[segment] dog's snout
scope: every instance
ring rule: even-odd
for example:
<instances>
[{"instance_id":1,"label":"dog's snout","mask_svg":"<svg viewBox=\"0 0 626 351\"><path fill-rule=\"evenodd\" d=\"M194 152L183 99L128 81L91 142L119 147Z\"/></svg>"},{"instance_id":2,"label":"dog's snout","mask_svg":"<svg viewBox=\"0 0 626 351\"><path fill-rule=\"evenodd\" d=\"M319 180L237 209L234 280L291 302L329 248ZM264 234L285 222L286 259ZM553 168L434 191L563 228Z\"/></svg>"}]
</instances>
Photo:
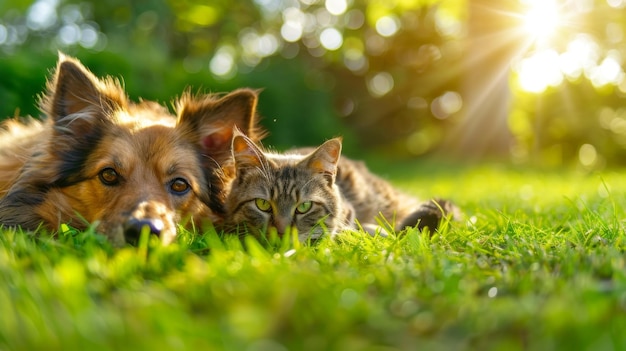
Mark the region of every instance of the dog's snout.
<instances>
[{"instance_id":1,"label":"dog's snout","mask_svg":"<svg viewBox=\"0 0 626 351\"><path fill-rule=\"evenodd\" d=\"M160 236L164 228L164 222L160 219L140 219L132 218L125 224L124 231L125 238L127 242L133 244L137 244L144 228L148 229L150 233L155 235Z\"/></svg>"}]
</instances>

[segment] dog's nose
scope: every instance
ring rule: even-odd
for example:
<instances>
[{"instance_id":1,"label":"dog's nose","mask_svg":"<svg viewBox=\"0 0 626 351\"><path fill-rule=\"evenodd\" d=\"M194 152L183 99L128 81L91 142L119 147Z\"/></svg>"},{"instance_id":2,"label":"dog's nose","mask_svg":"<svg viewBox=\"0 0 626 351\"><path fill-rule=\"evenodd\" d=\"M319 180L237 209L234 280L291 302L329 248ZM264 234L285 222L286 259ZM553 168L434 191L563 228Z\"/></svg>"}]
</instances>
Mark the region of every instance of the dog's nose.
<instances>
[{"instance_id":1,"label":"dog's nose","mask_svg":"<svg viewBox=\"0 0 626 351\"><path fill-rule=\"evenodd\" d=\"M159 236L164 228L164 222L159 219L140 219L132 218L125 224L124 231L125 238L128 243L133 244L137 244L141 235L142 230L147 227L150 233Z\"/></svg>"}]
</instances>

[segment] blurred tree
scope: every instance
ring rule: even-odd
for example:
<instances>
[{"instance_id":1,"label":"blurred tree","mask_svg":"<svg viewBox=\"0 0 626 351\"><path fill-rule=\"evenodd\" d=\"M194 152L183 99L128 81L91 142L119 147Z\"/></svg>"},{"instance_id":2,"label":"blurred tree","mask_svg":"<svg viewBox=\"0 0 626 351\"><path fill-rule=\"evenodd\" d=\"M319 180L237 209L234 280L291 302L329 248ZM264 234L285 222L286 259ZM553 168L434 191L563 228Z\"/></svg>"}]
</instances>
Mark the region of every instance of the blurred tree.
<instances>
[{"instance_id":1,"label":"blurred tree","mask_svg":"<svg viewBox=\"0 0 626 351\"><path fill-rule=\"evenodd\" d=\"M623 132L619 102L626 89L623 67L626 1L548 0L418 0L177 0L113 1L52 0L6 0L0 4L0 72L4 78L0 82L1 114L36 113L32 99L43 87L44 78L40 75L53 65L56 49L79 56L96 74L122 76L131 96L168 101L189 85L208 91L227 91L244 85L264 89L259 107L272 134L268 142L280 148L315 143L338 134L349 134L345 141L402 155L450 154L479 156L511 153L520 162L536 159L559 163L572 159L587 162L596 151L595 166L603 159L619 159L626 152L620 138ZM556 158L546 156L560 150Z\"/></svg>"},{"instance_id":2,"label":"blurred tree","mask_svg":"<svg viewBox=\"0 0 626 351\"><path fill-rule=\"evenodd\" d=\"M448 134L442 150L446 153L450 152L465 157L481 157L485 155L508 155L512 141L507 122L510 110L511 94L508 81L511 63L523 48L524 39L514 34L520 23L511 14L519 13L519 1L515 0L498 1L497 3L487 0L475 0L469 2L469 14L467 24L468 34L465 40L464 50L462 95L465 102L463 112L456 125Z\"/></svg>"},{"instance_id":3,"label":"blurred tree","mask_svg":"<svg viewBox=\"0 0 626 351\"><path fill-rule=\"evenodd\" d=\"M599 2L578 1L552 2L553 10L542 8L544 16L536 18L529 28L535 35L534 45L514 67L513 85L515 89L514 107L509 120L510 129L516 137L512 155L516 161L558 165L575 162L584 169L597 169L609 164L626 164L626 128L623 99L626 95L626 77L624 73L626 16L626 0L608 0ZM536 6L535 11L542 9Z\"/></svg>"}]
</instances>

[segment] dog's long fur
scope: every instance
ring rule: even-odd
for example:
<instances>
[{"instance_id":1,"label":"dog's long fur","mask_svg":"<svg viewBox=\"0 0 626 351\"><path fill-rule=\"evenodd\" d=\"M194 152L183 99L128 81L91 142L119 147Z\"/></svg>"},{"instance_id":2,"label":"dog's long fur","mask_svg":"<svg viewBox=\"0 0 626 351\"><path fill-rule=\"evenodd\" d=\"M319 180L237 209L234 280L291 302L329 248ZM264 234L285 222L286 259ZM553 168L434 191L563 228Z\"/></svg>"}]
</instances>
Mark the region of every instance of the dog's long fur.
<instances>
[{"instance_id":1,"label":"dog's long fur","mask_svg":"<svg viewBox=\"0 0 626 351\"><path fill-rule=\"evenodd\" d=\"M116 245L135 240L145 225L167 245L175 237L177 223L187 221L197 226L202 219L220 222L224 214L224 200L223 185L234 124L257 140L263 136L256 126L257 92L242 88L224 96L211 95L195 96L186 92L176 103L177 116L171 115L165 107L150 101L131 102L116 79L98 79L77 60L60 54L58 65L39 104L45 119L8 120L0 125L0 225L21 227L32 231L42 225L50 231L56 231L63 222L82 230L91 222Z\"/></svg>"}]
</instances>

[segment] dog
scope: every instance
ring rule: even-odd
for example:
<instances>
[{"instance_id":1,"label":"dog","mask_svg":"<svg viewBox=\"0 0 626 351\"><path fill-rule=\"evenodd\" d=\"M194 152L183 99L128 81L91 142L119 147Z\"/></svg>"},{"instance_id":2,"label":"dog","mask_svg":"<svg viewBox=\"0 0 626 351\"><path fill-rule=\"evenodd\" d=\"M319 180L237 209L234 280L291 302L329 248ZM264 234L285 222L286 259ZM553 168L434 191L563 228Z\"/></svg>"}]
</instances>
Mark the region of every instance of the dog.
<instances>
[{"instance_id":1,"label":"dog","mask_svg":"<svg viewBox=\"0 0 626 351\"><path fill-rule=\"evenodd\" d=\"M57 66L47 84L47 91L40 99L39 105L44 117L40 120L32 118L10 119L0 124L0 226L36 231L42 227L54 233L63 223L80 230L92 225L116 246L137 243L142 232L146 230L159 237L164 245L175 240L178 224L199 227L207 220L219 223L224 217L224 183L227 176L233 127L241 129L258 141L265 134L258 128L256 111L258 92L244 87L227 94L192 94L187 90L175 101L175 116L165 107L153 101L131 101L117 80L110 77L98 79L75 58L60 54Z\"/></svg>"}]
</instances>

